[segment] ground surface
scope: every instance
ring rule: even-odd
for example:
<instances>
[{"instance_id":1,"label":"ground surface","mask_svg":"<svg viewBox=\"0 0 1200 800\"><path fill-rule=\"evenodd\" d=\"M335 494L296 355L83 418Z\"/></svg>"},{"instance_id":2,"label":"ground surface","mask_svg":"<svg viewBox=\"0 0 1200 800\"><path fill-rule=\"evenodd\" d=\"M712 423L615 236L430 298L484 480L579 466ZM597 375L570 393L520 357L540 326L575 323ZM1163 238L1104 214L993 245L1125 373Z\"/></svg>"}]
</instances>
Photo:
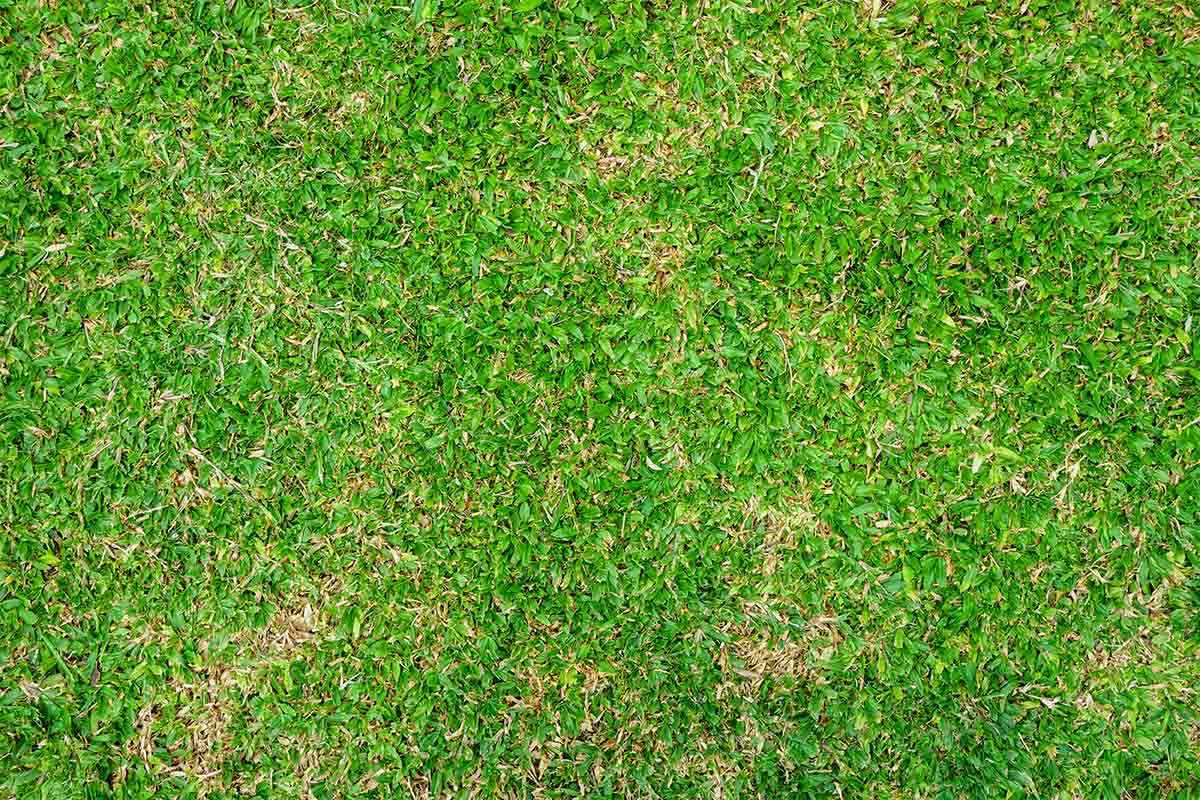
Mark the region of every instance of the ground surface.
<instances>
[{"instance_id":1,"label":"ground surface","mask_svg":"<svg viewBox=\"0 0 1200 800\"><path fill-rule=\"evenodd\" d=\"M21 2L0 12L0 797L527 797L1188 797L1200 784L1200 392L1200 286L1200 19L1192 3L1018 2L985 6L611 3L371 6L351 0L251 8L238 3Z\"/></svg>"}]
</instances>

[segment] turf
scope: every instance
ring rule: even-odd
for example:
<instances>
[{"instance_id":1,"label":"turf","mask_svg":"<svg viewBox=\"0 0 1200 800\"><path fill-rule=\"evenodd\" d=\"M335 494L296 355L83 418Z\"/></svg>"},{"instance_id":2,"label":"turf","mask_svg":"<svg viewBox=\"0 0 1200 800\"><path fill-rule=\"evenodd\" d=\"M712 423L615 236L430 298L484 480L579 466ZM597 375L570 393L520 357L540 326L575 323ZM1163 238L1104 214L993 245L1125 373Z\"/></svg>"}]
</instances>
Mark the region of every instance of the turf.
<instances>
[{"instance_id":1,"label":"turf","mask_svg":"<svg viewBox=\"0 0 1200 800\"><path fill-rule=\"evenodd\" d=\"M671 798L1162 798L1200 793L1200 58L1200 11L1192 3L1025 0L1002 3L563 2L370 4L4 0L0 19L0 798L648 797Z\"/></svg>"}]
</instances>

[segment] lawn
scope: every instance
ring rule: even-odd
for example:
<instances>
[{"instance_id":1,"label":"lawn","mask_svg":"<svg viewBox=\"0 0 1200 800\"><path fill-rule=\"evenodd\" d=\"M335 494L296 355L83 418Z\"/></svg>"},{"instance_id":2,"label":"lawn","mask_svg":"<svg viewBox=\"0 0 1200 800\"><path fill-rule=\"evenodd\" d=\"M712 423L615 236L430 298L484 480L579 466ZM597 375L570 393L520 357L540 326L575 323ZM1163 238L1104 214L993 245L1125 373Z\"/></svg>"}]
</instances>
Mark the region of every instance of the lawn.
<instances>
[{"instance_id":1,"label":"lawn","mask_svg":"<svg viewBox=\"0 0 1200 800\"><path fill-rule=\"evenodd\" d=\"M437 3L0 0L0 798L929 798L1174 798L1200 795L1200 6L1183 2L641 2L589 0Z\"/></svg>"}]
</instances>

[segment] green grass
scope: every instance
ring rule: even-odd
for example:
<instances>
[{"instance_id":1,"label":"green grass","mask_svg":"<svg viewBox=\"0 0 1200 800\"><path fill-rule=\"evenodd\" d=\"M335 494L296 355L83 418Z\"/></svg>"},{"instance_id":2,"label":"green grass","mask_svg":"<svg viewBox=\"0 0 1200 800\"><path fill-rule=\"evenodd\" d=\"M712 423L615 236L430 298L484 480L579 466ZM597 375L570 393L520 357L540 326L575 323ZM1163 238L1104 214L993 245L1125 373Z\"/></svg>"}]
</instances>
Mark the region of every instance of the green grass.
<instances>
[{"instance_id":1,"label":"green grass","mask_svg":"<svg viewBox=\"0 0 1200 800\"><path fill-rule=\"evenodd\" d=\"M660 797L665 798L1169 798L1200 794L1200 14L1194 3L1025 0L991 4L562 2L413 4L3 0L0 28L0 798Z\"/></svg>"}]
</instances>

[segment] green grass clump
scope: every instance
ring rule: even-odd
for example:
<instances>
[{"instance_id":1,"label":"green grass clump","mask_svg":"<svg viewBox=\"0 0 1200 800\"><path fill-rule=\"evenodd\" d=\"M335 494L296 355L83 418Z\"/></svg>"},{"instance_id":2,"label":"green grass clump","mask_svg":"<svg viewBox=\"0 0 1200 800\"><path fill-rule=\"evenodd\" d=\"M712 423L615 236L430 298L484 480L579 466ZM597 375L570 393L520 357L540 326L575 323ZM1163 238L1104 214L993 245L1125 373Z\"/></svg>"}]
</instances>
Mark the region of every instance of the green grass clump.
<instances>
[{"instance_id":1,"label":"green grass clump","mask_svg":"<svg viewBox=\"0 0 1200 800\"><path fill-rule=\"evenodd\" d=\"M1189 1L682 3L585 0L439 3L2 0L0 29L0 798L660 797L665 798L1162 798L1200 793L1200 11Z\"/></svg>"}]
</instances>

